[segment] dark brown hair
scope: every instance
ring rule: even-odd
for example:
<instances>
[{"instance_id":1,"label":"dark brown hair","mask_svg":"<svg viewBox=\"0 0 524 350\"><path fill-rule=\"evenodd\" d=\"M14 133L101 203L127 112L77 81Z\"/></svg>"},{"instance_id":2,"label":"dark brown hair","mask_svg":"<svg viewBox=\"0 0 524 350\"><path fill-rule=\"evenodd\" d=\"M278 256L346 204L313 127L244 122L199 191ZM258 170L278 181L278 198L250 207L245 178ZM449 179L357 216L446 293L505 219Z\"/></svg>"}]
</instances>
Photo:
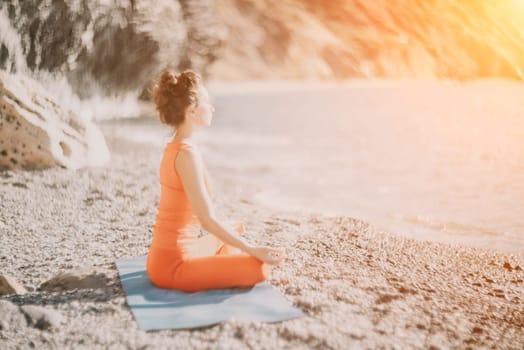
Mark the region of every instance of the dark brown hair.
<instances>
[{"instance_id":1,"label":"dark brown hair","mask_svg":"<svg viewBox=\"0 0 524 350\"><path fill-rule=\"evenodd\" d=\"M155 105L162 123L172 126L176 129L177 126L184 122L185 118L185 110L189 105L198 106L198 87L201 82L201 78L199 74L191 70L186 70L182 73L176 74L167 69L162 72L158 80L154 83L152 94Z\"/></svg>"}]
</instances>

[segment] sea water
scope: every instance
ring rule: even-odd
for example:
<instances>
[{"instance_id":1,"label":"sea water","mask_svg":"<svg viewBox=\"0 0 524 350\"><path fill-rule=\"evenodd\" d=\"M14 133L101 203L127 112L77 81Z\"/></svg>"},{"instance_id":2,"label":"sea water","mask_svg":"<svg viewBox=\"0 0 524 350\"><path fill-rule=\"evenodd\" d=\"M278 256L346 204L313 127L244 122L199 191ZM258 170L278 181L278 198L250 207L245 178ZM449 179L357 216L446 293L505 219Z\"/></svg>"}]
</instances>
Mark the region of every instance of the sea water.
<instances>
[{"instance_id":1,"label":"sea water","mask_svg":"<svg viewBox=\"0 0 524 350\"><path fill-rule=\"evenodd\" d=\"M326 84L303 84L291 86L260 84L250 88L227 89L217 84L210 89L216 110L211 127L202 131L206 161L215 172L214 176L235 181L237 190L251 193L254 203L280 210L355 217L369 221L377 231L386 231L419 239L493 249L524 254L524 85L509 82L481 81L459 84L414 81L376 82L363 81ZM138 138L159 143L157 136L147 136L147 128L140 127ZM149 135L153 135L159 131L151 125Z\"/></svg>"}]
</instances>

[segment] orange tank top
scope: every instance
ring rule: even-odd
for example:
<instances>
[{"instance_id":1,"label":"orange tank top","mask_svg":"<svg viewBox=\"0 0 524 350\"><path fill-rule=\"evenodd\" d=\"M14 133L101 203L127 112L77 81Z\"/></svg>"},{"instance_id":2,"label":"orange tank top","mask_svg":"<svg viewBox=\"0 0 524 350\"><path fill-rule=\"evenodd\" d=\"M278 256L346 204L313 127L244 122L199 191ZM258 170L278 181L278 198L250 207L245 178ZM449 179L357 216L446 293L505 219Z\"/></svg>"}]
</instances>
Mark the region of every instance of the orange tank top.
<instances>
[{"instance_id":1,"label":"orange tank top","mask_svg":"<svg viewBox=\"0 0 524 350\"><path fill-rule=\"evenodd\" d=\"M171 142L166 144L160 166L160 198L155 223L153 226L153 237L152 246L163 248L175 248L177 240L180 235L189 236L193 236L198 235L201 225L199 219L193 211L185 192L181 181L175 169L175 159L178 153L181 148L191 148L192 146L188 144L180 142ZM208 193L211 194L208 183L205 168L204 169L204 182Z\"/></svg>"}]
</instances>

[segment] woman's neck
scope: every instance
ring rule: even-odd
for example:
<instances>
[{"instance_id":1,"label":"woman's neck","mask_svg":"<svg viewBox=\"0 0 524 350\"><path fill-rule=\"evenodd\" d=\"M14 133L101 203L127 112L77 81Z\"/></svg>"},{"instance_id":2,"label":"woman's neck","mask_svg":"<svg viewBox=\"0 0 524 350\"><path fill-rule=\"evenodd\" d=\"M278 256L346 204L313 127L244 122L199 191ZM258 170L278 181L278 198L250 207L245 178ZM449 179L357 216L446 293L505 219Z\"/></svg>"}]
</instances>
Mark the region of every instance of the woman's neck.
<instances>
[{"instance_id":1,"label":"woman's neck","mask_svg":"<svg viewBox=\"0 0 524 350\"><path fill-rule=\"evenodd\" d=\"M194 134L193 130L192 130L181 128L176 131L172 139L175 142L185 140L189 141L193 141L194 139Z\"/></svg>"}]
</instances>

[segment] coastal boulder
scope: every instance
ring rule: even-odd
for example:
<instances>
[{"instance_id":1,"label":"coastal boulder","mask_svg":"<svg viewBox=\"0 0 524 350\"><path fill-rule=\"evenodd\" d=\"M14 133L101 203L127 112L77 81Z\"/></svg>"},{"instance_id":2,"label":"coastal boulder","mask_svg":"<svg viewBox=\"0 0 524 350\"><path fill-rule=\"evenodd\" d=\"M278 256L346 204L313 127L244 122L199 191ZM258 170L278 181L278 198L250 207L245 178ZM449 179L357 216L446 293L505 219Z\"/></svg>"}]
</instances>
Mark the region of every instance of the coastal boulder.
<instances>
[{"instance_id":1,"label":"coastal boulder","mask_svg":"<svg viewBox=\"0 0 524 350\"><path fill-rule=\"evenodd\" d=\"M12 277L4 274L5 275L0 275L0 296L4 295L15 294L23 294L27 293L27 290L18 282Z\"/></svg>"},{"instance_id":2,"label":"coastal boulder","mask_svg":"<svg viewBox=\"0 0 524 350\"><path fill-rule=\"evenodd\" d=\"M102 133L91 121L85 120L76 115L71 111L63 109L45 90L37 81L21 74L12 74L0 70L0 169L39 169L57 166L74 169L86 166L101 166L109 161L109 151Z\"/></svg>"}]
</instances>

